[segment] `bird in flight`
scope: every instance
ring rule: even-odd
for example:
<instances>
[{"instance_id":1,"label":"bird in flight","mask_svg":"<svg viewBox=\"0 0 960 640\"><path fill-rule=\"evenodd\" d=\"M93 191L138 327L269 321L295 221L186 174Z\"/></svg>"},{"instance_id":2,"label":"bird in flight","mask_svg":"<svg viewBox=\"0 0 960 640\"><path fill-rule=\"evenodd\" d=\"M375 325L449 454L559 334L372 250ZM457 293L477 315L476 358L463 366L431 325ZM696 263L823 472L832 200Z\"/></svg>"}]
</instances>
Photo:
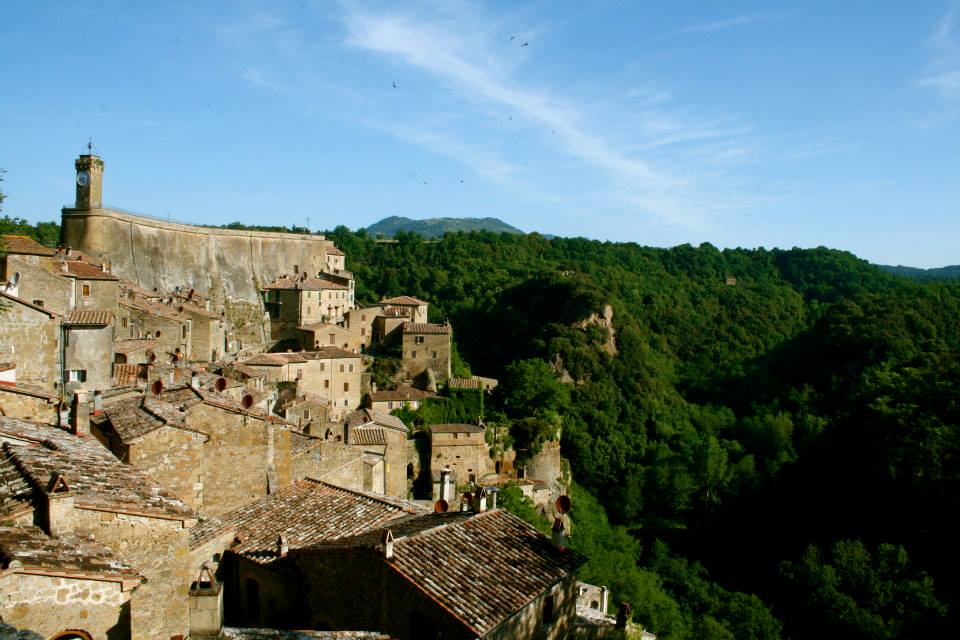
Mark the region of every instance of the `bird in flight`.
<instances>
[{"instance_id":1,"label":"bird in flight","mask_svg":"<svg viewBox=\"0 0 960 640\"><path fill-rule=\"evenodd\" d=\"M398 86L395 81L394 83L393 81L392 86L394 88L398 88Z\"/></svg>"},{"instance_id":2,"label":"bird in flight","mask_svg":"<svg viewBox=\"0 0 960 640\"><path fill-rule=\"evenodd\" d=\"M516 37L517 36L514 35L510 36L510 40L513 41Z\"/></svg>"},{"instance_id":3,"label":"bird in flight","mask_svg":"<svg viewBox=\"0 0 960 640\"><path fill-rule=\"evenodd\" d=\"M527 42L525 42L520 46L525 47L529 46L529 43Z\"/></svg>"}]
</instances>

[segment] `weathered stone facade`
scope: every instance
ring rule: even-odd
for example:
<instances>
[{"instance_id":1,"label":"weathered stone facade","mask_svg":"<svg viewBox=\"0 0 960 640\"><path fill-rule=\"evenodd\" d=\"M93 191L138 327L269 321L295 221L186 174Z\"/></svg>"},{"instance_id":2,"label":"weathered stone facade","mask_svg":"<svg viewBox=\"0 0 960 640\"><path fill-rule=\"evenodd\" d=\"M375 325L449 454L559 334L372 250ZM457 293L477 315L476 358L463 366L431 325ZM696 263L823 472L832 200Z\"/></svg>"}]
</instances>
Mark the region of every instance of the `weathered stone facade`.
<instances>
[{"instance_id":1,"label":"weathered stone facade","mask_svg":"<svg viewBox=\"0 0 960 640\"><path fill-rule=\"evenodd\" d=\"M56 422L58 418L58 409L59 401L57 396L37 389L27 389L20 385L5 383L0 383L0 415L44 422Z\"/></svg>"},{"instance_id":2,"label":"weathered stone facade","mask_svg":"<svg viewBox=\"0 0 960 640\"><path fill-rule=\"evenodd\" d=\"M4 293L0 293L0 299L7 306L0 323L0 352L5 360L12 360L17 363L17 378L20 383L38 386L46 390L54 390L59 382L61 367L60 338L62 318L53 312Z\"/></svg>"},{"instance_id":3,"label":"weathered stone facade","mask_svg":"<svg viewBox=\"0 0 960 640\"><path fill-rule=\"evenodd\" d=\"M444 325L420 323L405 323L402 328L403 365L408 379L414 379L430 371L435 378L433 382L437 384L444 384L451 378L451 331L449 325Z\"/></svg>"},{"instance_id":4,"label":"weathered stone facade","mask_svg":"<svg viewBox=\"0 0 960 640\"><path fill-rule=\"evenodd\" d=\"M440 424L430 426L431 440L431 469L435 472L447 467L455 472L458 483L478 482L484 475L493 471L493 463L489 454L489 448L485 440L485 429L476 425L454 424Z\"/></svg>"}]
</instances>

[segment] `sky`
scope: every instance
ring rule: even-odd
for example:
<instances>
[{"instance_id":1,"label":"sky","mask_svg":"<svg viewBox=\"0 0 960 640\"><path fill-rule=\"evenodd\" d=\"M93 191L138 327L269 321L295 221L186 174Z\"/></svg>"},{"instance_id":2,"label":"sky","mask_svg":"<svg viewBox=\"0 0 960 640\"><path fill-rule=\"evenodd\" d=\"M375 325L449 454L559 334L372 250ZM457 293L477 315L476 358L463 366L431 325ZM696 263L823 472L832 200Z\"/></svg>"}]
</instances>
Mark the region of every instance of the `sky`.
<instances>
[{"instance_id":1,"label":"sky","mask_svg":"<svg viewBox=\"0 0 960 640\"><path fill-rule=\"evenodd\" d=\"M664 246L708 242L718 247L829 247L848 250L875 263L933 267L960 263L960 0L755 2L654 1L430 2L275 1L53 2L0 2L0 168L5 169L3 214L35 221L58 219L60 208L75 199L73 161L90 140L105 163L104 204L186 222L300 225L316 230L365 227L384 217L497 217L526 231Z\"/></svg>"}]
</instances>

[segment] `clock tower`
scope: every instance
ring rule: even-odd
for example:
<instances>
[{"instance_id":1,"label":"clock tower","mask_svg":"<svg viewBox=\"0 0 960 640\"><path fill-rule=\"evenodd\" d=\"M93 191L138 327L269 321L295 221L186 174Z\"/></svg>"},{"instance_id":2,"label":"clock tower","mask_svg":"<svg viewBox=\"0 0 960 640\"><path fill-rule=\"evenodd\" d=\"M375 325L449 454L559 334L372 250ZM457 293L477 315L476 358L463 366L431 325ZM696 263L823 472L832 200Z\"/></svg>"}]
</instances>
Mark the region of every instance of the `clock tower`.
<instances>
[{"instance_id":1,"label":"clock tower","mask_svg":"<svg viewBox=\"0 0 960 640\"><path fill-rule=\"evenodd\" d=\"M102 208L102 176L105 164L101 158L90 151L87 155L79 155L75 162L76 172L76 198L75 209L85 210Z\"/></svg>"}]
</instances>

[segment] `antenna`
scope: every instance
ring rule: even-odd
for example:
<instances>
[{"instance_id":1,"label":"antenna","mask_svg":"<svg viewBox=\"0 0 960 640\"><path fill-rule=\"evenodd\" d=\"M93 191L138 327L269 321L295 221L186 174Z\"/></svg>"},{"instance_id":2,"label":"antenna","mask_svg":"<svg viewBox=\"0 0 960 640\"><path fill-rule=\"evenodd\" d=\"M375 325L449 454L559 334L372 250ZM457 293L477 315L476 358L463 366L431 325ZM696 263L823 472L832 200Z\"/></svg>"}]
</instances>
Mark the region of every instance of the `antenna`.
<instances>
[{"instance_id":1,"label":"antenna","mask_svg":"<svg viewBox=\"0 0 960 640\"><path fill-rule=\"evenodd\" d=\"M243 396L241 404L244 409L248 410L252 407L254 403L254 399L252 395L248 394Z\"/></svg>"},{"instance_id":2,"label":"antenna","mask_svg":"<svg viewBox=\"0 0 960 640\"><path fill-rule=\"evenodd\" d=\"M163 390L163 385L162 381L158 379L152 385L151 389L154 395L159 396Z\"/></svg>"},{"instance_id":3,"label":"antenna","mask_svg":"<svg viewBox=\"0 0 960 640\"><path fill-rule=\"evenodd\" d=\"M92 155L92 151L93 147L92 142L92 137L88 139L87 149L88 151L88 155Z\"/></svg>"},{"instance_id":4,"label":"antenna","mask_svg":"<svg viewBox=\"0 0 960 640\"><path fill-rule=\"evenodd\" d=\"M215 383L215 387L216 391L220 392L224 391L227 385L227 381L224 377L219 377Z\"/></svg>"},{"instance_id":5,"label":"antenna","mask_svg":"<svg viewBox=\"0 0 960 640\"><path fill-rule=\"evenodd\" d=\"M442 498L436 502L434 506L434 512L438 514L445 513L449 510L449 505L447 501Z\"/></svg>"},{"instance_id":6,"label":"antenna","mask_svg":"<svg viewBox=\"0 0 960 640\"><path fill-rule=\"evenodd\" d=\"M10 287L14 287L18 284L21 277L21 276L20 272L15 272L11 277L9 281L9 283Z\"/></svg>"},{"instance_id":7,"label":"antenna","mask_svg":"<svg viewBox=\"0 0 960 640\"><path fill-rule=\"evenodd\" d=\"M569 497L565 495L561 495L555 502L555 506L558 512L562 515L568 513L570 510L572 505L571 501Z\"/></svg>"}]
</instances>

